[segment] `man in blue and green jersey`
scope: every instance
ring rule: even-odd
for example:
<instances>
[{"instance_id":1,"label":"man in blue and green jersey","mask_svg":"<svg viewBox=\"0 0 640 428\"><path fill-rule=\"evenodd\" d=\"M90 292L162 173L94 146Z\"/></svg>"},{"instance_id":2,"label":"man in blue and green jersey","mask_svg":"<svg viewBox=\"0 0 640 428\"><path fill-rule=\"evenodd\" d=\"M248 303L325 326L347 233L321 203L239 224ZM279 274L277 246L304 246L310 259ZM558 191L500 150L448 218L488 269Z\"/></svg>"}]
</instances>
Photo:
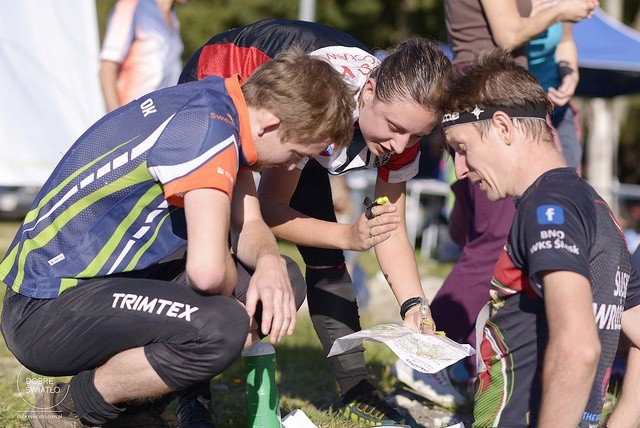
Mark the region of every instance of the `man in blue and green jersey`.
<instances>
[{"instance_id":1,"label":"man in blue and green jersey","mask_svg":"<svg viewBox=\"0 0 640 428\"><path fill-rule=\"evenodd\" d=\"M236 359L245 346L268 334L273 344L294 331L296 311L304 299L304 281L298 267L279 256L275 239L261 217L252 172L267 167L293 168L304 158L316 155L332 143L343 147L352 139L354 96L337 72L324 60L307 56L299 49L290 49L268 63L242 84L238 76L226 79L215 77L150 93L106 115L81 136L63 158L41 190L0 265L0 279L7 287L2 316L2 332L10 350L27 369L48 376L74 375L71 381L42 396L29 417L33 426L56 426L71 421L92 426L110 423L123 414L130 403L184 390L222 372Z\"/></svg>"}]
</instances>

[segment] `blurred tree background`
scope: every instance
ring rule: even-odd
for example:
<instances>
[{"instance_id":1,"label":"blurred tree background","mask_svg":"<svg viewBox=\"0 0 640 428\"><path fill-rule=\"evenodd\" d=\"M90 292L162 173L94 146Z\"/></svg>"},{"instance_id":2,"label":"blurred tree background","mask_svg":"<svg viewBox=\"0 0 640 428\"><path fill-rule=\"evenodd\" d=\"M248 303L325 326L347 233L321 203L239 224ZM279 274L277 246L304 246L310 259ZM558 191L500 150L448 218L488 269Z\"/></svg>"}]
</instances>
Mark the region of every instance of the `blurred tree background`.
<instances>
[{"instance_id":1,"label":"blurred tree background","mask_svg":"<svg viewBox=\"0 0 640 428\"><path fill-rule=\"evenodd\" d=\"M444 24L444 6L442 0L316 0L315 20L351 34L372 48L389 48L402 39L414 35L428 35L443 41L447 40ZM181 32L185 46L185 60L198 48L212 36L227 29L266 18L280 18L297 19L299 15L299 0L188 0L186 4L176 6L176 10L181 22ZM116 0L96 0L101 39L109 12Z\"/></svg>"},{"instance_id":2,"label":"blurred tree background","mask_svg":"<svg viewBox=\"0 0 640 428\"><path fill-rule=\"evenodd\" d=\"M444 0L316 0L315 20L340 29L351 34L374 49L383 49L391 47L401 40L411 36L430 36L446 43L446 32L444 22ZM227 29L266 18L276 17L294 19L299 18L299 0L189 0L183 5L177 5L176 10L181 22L181 33L185 45L184 60L188 59L191 54L212 36ZM628 119L622 119L617 173L621 182L640 185L640 121L635 119L640 113L640 98L636 96L625 99L624 116ZM640 0L600 0L600 6L611 15L635 29L640 29ZM116 0L96 0L101 41L103 36L108 14Z\"/></svg>"},{"instance_id":3,"label":"blurred tree background","mask_svg":"<svg viewBox=\"0 0 640 428\"><path fill-rule=\"evenodd\" d=\"M351 34L372 48L388 48L405 38L411 36L431 36L445 43L446 33L444 22L444 0L316 0L315 20L340 29ZM263 19L277 17L281 18L296 19L299 15L299 0L189 0L183 5L177 5L176 9L182 25L181 33L185 44L185 59L213 35L230 28ZM635 28L640 30L640 0L600 0L601 7L618 19ZM101 39L109 12L116 0L96 0Z\"/></svg>"}]
</instances>

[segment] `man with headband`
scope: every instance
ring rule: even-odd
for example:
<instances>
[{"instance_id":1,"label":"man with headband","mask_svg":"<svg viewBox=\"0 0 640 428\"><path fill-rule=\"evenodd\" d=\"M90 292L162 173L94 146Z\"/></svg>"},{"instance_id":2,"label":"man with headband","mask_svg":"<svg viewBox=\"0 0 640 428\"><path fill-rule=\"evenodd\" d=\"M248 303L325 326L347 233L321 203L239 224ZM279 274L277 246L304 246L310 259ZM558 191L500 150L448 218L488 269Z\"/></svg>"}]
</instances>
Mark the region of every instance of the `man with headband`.
<instances>
[{"instance_id":1,"label":"man with headband","mask_svg":"<svg viewBox=\"0 0 640 428\"><path fill-rule=\"evenodd\" d=\"M479 364L474 407L474 427L487 426L593 427L607 424L601 418L603 402L621 330L630 340L632 347L627 376L638 373L638 347L640 341L640 278L633 268L622 232L607 204L573 169L567 167L561 153L555 147L552 132L545 120L551 104L535 78L502 50L493 50L482 56L464 75L456 77L443 100L443 128L446 142L453 153L456 177L470 179L493 201L513 197L516 204L516 214L504 249L495 267L490 290L490 301L483 312L486 322L478 322L478 333L483 335L478 347ZM638 382L626 382L620 401L607 427L638 426L640 410L630 397L637 394Z\"/></svg>"}]
</instances>

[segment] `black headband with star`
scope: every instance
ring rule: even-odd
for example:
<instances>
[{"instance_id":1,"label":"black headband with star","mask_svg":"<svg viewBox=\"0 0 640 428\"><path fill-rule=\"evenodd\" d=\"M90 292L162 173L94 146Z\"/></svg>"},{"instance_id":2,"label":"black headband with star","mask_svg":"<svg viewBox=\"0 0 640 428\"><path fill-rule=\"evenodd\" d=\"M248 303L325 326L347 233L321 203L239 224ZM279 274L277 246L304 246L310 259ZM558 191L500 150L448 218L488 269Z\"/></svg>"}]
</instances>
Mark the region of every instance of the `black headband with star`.
<instances>
[{"instance_id":1,"label":"black headband with star","mask_svg":"<svg viewBox=\"0 0 640 428\"><path fill-rule=\"evenodd\" d=\"M533 118L546 120L547 112L547 106L543 103L529 103L524 106L505 107L503 106L485 106L480 108L477 104L473 110L456 112L448 112L443 115L442 126L444 128L457 125L476 122L491 119L496 111L502 111L512 118Z\"/></svg>"}]
</instances>

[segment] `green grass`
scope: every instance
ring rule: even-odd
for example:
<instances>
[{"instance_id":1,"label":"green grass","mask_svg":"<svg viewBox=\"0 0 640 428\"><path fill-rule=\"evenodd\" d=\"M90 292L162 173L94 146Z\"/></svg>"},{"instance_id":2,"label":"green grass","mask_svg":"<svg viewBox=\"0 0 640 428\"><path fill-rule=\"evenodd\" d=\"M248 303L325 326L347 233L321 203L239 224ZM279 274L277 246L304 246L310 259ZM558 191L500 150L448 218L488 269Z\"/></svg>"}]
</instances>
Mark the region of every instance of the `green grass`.
<instances>
[{"instance_id":1,"label":"green grass","mask_svg":"<svg viewBox=\"0 0 640 428\"><path fill-rule=\"evenodd\" d=\"M4 256L4 254L7 248L10 244L19 226L19 223L13 222L4 222L0 221L0 256L1 254L0 261Z\"/></svg>"},{"instance_id":2,"label":"green grass","mask_svg":"<svg viewBox=\"0 0 640 428\"><path fill-rule=\"evenodd\" d=\"M302 309L298 315L296 331L276 347L277 368L276 379L280 395L281 414L285 416L295 409L302 409L319 428L355 428L359 426L337 417L332 417L318 410L323 405L337 397L338 389L319 341L314 331L307 312ZM211 387L220 427L246 427L245 384L245 374L239 358L227 371L212 380ZM21 366L8 349L0 335L0 428L21 428L29 426L23 414L30 408L18 391L17 382ZM390 367L397 358L384 344L365 342L365 358L371 380L385 393L392 393L396 380L390 373ZM451 265L422 260L418 253L419 268L422 273L443 277L450 271ZM4 254L18 227L18 223L0 222L0 256ZM358 253L358 261L370 278L379 271L373 252ZM294 246L280 243L281 252L290 256L300 264L301 260ZM608 395L603 415L609 412L615 403L618 390ZM367 312L363 311L361 321L363 328L371 326ZM176 406L175 402L169 405L167 414L172 413ZM0 287L0 300L4 295L4 287Z\"/></svg>"},{"instance_id":3,"label":"green grass","mask_svg":"<svg viewBox=\"0 0 640 428\"><path fill-rule=\"evenodd\" d=\"M334 399L338 393L337 387L319 342L307 314L302 312L298 318L298 323L295 333L280 344L275 345L277 362L276 380L280 395L281 414L285 416L294 409L302 409L317 426L323 428L354 428L358 426L336 417L332 417L317 409L324 404ZM221 427L237 427L246 426L245 405L245 375L240 358L224 373L216 377L211 383L214 402ZM2 340L0 344L0 426L8 428L21 428L27 426L23 413L29 409L28 404L21 398L16 383L21 366L12 356ZM393 353L382 344L365 343L368 350L365 354L371 378L385 391L390 391L395 381L390 374L389 367L396 359ZM169 410L175 410L175 402L169 406ZM52 378L55 382L59 378Z\"/></svg>"},{"instance_id":4,"label":"green grass","mask_svg":"<svg viewBox=\"0 0 640 428\"><path fill-rule=\"evenodd\" d=\"M0 426L10 428L21 428L28 425L21 412L27 411L29 407L20 395L17 386L18 375L21 367L20 363L16 360L6 346L3 338L0 334ZM1 260L5 252L17 230L19 224L14 222L0 222L0 260ZM4 297L5 291L5 287L0 287L0 299Z\"/></svg>"},{"instance_id":5,"label":"green grass","mask_svg":"<svg viewBox=\"0 0 640 428\"><path fill-rule=\"evenodd\" d=\"M338 388L306 310L299 313L295 333L276 346L277 368L276 380L280 394L281 414L285 416L294 409L302 409L319 428L353 428L357 426L337 417L332 417L318 410L321 406L337 397ZM240 358L224 373L212 380L211 387L215 404L221 427L233 427L246 426L245 405L245 375ZM0 428L19 428L28 426L23 414L30 408L18 391L17 382L21 366L6 347L4 340L0 339ZM371 380L386 394L392 391L396 380L390 373L389 367L397 358L384 344L365 342L365 357ZM4 254L18 227L18 223L0 222L0 255ZM358 260L369 277L377 273L377 263L372 252L358 253ZM294 246L280 243L281 251L301 263L301 259ZM420 270L428 269L432 272L448 272L450 266L441 267L432 262L420 264ZM362 313L361 320L363 327L371 326L366 313ZM4 295L4 287L0 287L0 297ZM175 410L175 402L168 409Z\"/></svg>"},{"instance_id":6,"label":"green grass","mask_svg":"<svg viewBox=\"0 0 640 428\"><path fill-rule=\"evenodd\" d=\"M295 333L276 346L277 369L276 380L280 396L281 413L283 416L295 409L302 409L317 426L327 428L356 427L343 419L332 417L317 410L324 404L334 399L338 394L336 385L321 347L308 316L298 316L298 323ZM236 361L230 369L212 381L212 388L221 426L230 427L246 426L244 387L245 374L240 361ZM393 387L394 381L391 377L388 367L396 358L383 344L366 344L367 347L376 348L365 354L371 377L376 379L381 388L389 390ZM216 391L221 391L221 400L215 400Z\"/></svg>"}]
</instances>

